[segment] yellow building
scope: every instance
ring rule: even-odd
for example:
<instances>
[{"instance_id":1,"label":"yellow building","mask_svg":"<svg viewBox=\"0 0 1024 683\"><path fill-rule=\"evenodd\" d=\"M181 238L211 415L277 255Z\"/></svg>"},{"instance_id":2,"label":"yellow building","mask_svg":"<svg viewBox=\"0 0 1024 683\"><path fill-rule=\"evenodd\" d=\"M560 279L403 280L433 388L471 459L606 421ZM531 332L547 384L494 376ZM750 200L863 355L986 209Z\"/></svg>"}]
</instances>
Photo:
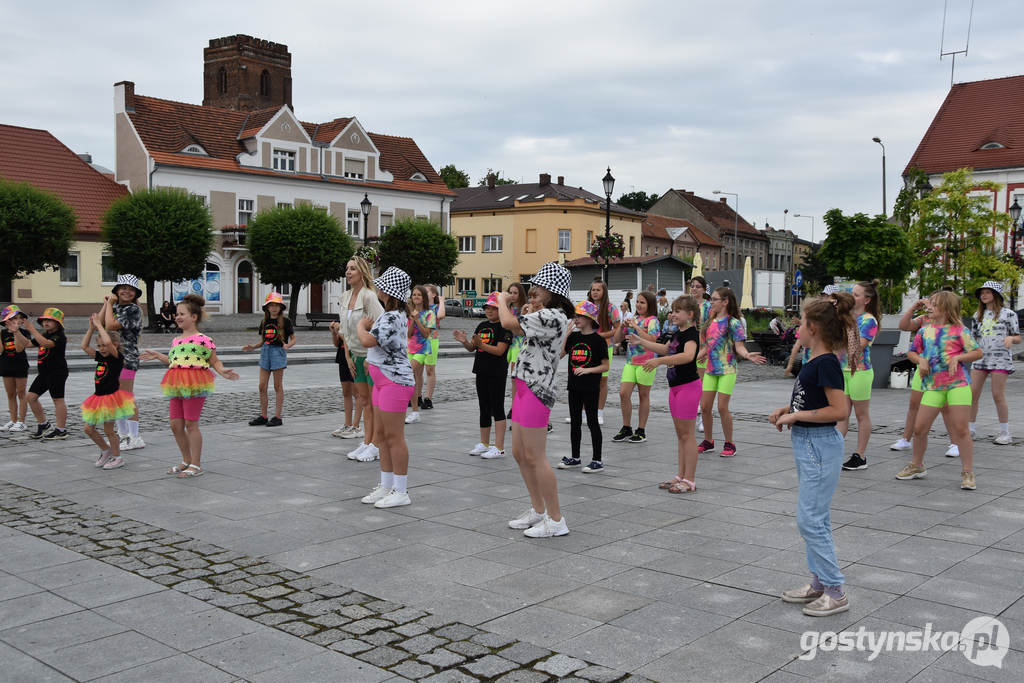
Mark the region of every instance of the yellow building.
<instances>
[{"instance_id":1,"label":"yellow building","mask_svg":"<svg viewBox=\"0 0 1024 683\"><path fill-rule=\"evenodd\" d=\"M564 262L587 256L593 239L604 234L606 222L605 198L578 187L567 186L560 175L553 184L549 174L540 174L538 183L482 186L456 189L457 195L451 209L451 232L458 239L459 256L455 284L448 289L450 297L469 291L485 292L504 289L509 283L529 280L543 263L550 261ZM640 256L643 214L611 203L611 230L624 238L625 256Z\"/></svg>"}]
</instances>

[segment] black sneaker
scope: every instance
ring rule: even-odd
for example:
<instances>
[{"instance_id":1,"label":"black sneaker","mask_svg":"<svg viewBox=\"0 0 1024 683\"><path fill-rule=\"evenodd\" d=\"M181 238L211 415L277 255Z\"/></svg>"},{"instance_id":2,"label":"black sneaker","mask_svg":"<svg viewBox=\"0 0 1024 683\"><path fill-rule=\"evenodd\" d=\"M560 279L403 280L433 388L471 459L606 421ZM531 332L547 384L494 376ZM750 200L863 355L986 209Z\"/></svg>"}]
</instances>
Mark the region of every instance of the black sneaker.
<instances>
[{"instance_id":1,"label":"black sneaker","mask_svg":"<svg viewBox=\"0 0 1024 683\"><path fill-rule=\"evenodd\" d=\"M867 460L857 453L854 453L842 466L842 470L860 470L867 469L868 465Z\"/></svg>"},{"instance_id":2,"label":"black sneaker","mask_svg":"<svg viewBox=\"0 0 1024 683\"><path fill-rule=\"evenodd\" d=\"M628 439L633 435L633 431L631 426L623 426L620 430L616 435L612 437L612 440L616 442L620 442L624 441Z\"/></svg>"},{"instance_id":3,"label":"black sneaker","mask_svg":"<svg viewBox=\"0 0 1024 683\"><path fill-rule=\"evenodd\" d=\"M275 416L265 421L267 427L274 427L283 425L283 420L280 418Z\"/></svg>"},{"instance_id":4,"label":"black sneaker","mask_svg":"<svg viewBox=\"0 0 1024 683\"><path fill-rule=\"evenodd\" d=\"M644 428L639 428L627 439L631 443L640 443L646 441L647 437Z\"/></svg>"},{"instance_id":5,"label":"black sneaker","mask_svg":"<svg viewBox=\"0 0 1024 683\"><path fill-rule=\"evenodd\" d=\"M43 440L65 440L68 438L68 434L67 430L63 429L54 428L43 436Z\"/></svg>"},{"instance_id":6,"label":"black sneaker","mask_svg":"<svg viewBox=\"0 0 1024 683\"><path fill-rule=\"evenodd\" d=\"M553 427L551 423L548 423L547 426L547 433L551 433L553 431Z\"/></svg>"},{"instance_id":7,"label":"black sneaker","mask_svg":"<svg viewBox=\"0 0 1024 683\"><path fill-rule=\"evenodd\" d=\"M590 473L603 471L604 467L603 462L599 461L593 461L580 470L585 473Z\"/></svg>"},{"instance_id":8,"label":"black sneaker","mask_svg":"<svg viewBox=\"0 0 1024 683\"><path fill-rule=\"evenodd\" d=\"M45 422L37 425L37 430L33 433L28 435L31 439L39 439L43 437L46 431L50 429L50 424L47 422Z\"/></svg>"},{"instance_id":9,"label":"black sneaker","mask_svg":"<svg viewBox=\"0 0 1024 683\"><path fill-rule=\"evenodd\" d=\"M423 397L419 397L417 400L417 405L418 409L423 409L424 405L424 401Z\"/></svg>"},{"instance_id":10,"label":"black sneaker","mask_svg":"<svg viewBox=\"0 0 1024 683\"><path fill-rule=\"evenodd\" d=\"M256 417L249 421L249 426L262 426L268 424L268 419L264 416L261 415Z\"/></svg>"},{"instance_id":11,"label":"black sneaker","mask_svg":"<svg viewBox=\"0 0 1024 683\"><path fill-rule=\"evenodd\" d=\"M563 457L561 461L557 465L557 469L568 469L574 467L579 467L581 464L581 460L579 459L567 457Z\"/></svg>"},{"instance_id":12,"label":"black sneaker","mask_svg":"<svg viewBox=\"0 0 1024 683\"><path fill-rule=\"evenodd\" d=\"M422 409L426 410L427 409L433 409L432 399L428 397L422 400Z\"/></svg>"}]
</instances>

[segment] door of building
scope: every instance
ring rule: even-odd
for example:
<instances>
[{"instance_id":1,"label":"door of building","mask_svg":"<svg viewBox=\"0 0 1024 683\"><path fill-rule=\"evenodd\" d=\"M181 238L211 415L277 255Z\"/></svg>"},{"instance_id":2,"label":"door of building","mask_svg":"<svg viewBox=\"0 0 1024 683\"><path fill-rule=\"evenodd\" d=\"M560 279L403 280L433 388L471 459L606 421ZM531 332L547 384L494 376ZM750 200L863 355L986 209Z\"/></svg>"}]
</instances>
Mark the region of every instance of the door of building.
<instances>
[{"instance_id":1,"label":"door of building","mask_svg":"<svg viewBox=\"0 0 1024 683\"><path fill-rule=\"evenodd\" d=\"M322 282L314 282L309 285L310 289L310 312L323 312L323 286Z\"/></svg>"},{"instance_id":2,"label":"door of building","mask_svg":"<svg viewBox=\"0 0 1024 683\"><path fill-rule=\"evenodd\" d=\"M236 312L241 313L251 313L253 310L253 274L252 265L247 261L243 261L238 264L236 281L237 291L237 303Z\"/></svg>"}]
</instances>

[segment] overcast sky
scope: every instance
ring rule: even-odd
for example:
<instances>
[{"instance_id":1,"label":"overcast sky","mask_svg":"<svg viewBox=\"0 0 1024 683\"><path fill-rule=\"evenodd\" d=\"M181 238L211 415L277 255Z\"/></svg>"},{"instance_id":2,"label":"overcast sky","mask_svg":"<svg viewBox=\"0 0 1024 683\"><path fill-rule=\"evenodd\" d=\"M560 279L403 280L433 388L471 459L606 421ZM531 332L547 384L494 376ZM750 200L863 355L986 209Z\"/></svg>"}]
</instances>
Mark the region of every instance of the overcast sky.
<instances>
[{"instance_id":1,"label":"overcast sky","mask_svg":"<svg viewBox=\"0 0 1024 683\"><path fill-rule=\"evenodd\" d=\"M749 220L781 227L788 207L788 227L810 238L810 221L791 217L795 213L817 216L817 239L823 236L822 214L830 208L875 213L881 211L881 148L870 140L879 135L887 147L889 209L901 184L899 176L950 87L950 58L939 60L944 0L821 2L572 1L498 3L456 0L437 2L263 2L31 2L0 0L0 122L48 130L73 150L92 153L95 162L113 168L112 83L132 79L139 94L195 103L202 101L202 51L210 38L243 33L287 44L292 54L293 102L300 119L316 122L353 114L370 131L414 137L436 169L451 162L478 180L488 167L530 183L543 171L599 193L607 165L616 179L615 196L635 189L659 194L670 188L694 190L709 197L715 188L740 194L740 212ZM977 0L968 57L957 57L957 83L1024 73L1024 36L1017 0ZM945 49L963 49L970 0L948 0Z\"/></svg>"}]
</instances>

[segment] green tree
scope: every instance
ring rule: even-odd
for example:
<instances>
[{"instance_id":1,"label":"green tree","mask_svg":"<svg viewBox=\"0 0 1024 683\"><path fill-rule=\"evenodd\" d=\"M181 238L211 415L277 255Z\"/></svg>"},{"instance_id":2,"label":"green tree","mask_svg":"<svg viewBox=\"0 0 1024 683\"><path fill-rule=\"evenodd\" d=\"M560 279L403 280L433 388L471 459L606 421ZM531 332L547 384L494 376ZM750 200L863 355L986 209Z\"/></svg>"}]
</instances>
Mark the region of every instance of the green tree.
<instances>
[{"instance_id":1,"label":"green tree","mask_svg":"<svg viewBox=\"0 0 1024 683\"><path fill-rule=\"evenodd\" d=\"M454 277L454 270L458 260L458 254L456 238L449 234L444 234L438 224L424 219L399 219L381 238L378 250L380 271L392 266L397 266L409 274L414 285L430 283L441 285L452 284Z\"/></svg>"},{"instance_id":2,"label":"green tree","mask_svg":"<svg viewBox=\"0 0 1024 683\"><path fill-rule=\"evenodd\" d=\"M616 202L620 205L633 210L646 213L659 199L659 195L656 193L649 195L644 191L633 191L633 192L622 194Z\"/></svg>"},{"instance_id":3,"label":"green tree","mask_svg":"<svg viewBox=\"0 0 1024 683\"><path fill-rule=\"evenodd\" d=\"M477 184L479 186L486 186L488 183L488 177L493 174L495 177L495 184L500 185L517 184L518 181L502 177L502 171L495 171L489 167L487 171Z\"/></svg>"},{"instance_id":4,"label":"green tree","mask_svg":"<svg viewBox=\"0 0 1024 683\"><path fill-rule=\"evenodd\" d=\"M923 191L916 196L912 190L907 192L903 216L907 221L907 233L912 246L917 274L913 281L922 294L930 292L949 282L958 293L972 292L986 280L1010 281L1014 286L1019 282L1021 271L1012 260L996 253L994 235L1007 234L1012 227L1008 214L993 210L991 194L1003 188L998 183L974 180L972 169L963 168L943 174L941 185L929 192ZM986 194L977 194L977 190L985 190Z\"/></svg>"},{"instance_id":5,"label":"green tree","mask_svg":"<svg viewBox=\"0 0 1024 683\"><path fill-rule=\"evenodd\" d=\"M146 189L118 200L111 205L104 217L103 236L109 246L114 266L122 273L133 273L146 285L146 308L150 327L155 326L156 318L153 293L155 281L178 281L196 278L201 275L213 246L213 230L210 212L201 201L180 190L166 189Z\"/></svg>"},{"instance_id":6,"label":"green tree","mask_svg":"<svg viewBox=\"0 0 1024 683\"><path fill-rule=\"evenodd\" d=\"M76 221L75 215L71 208L57 197L26 183L14 183L0 179L0 244L4 245L0 259L0 279L4 282L48 268L57 268L66 262Z\"/></svg>"},{"instance_id":7,"label":"green tree","mask_svg":"<svg viewBox=\"0 0 1024 683\"><path fill-rule=\"evenodd\" d=\"M469 187L470 181L469 173L459 169L453 164L449 164L440 169L439 175L450 189L463 188Z\"/></svg>"},{"instance_id":8,"label":"green tree","mask_svg":"<svg viewBox=\"0 0 1024 683\"><path fill-rule=\"evenodd\" d=\"M898 307L903 293L906 289L906 280L915 265L909 238L900 226L890 223L883 214L870 217L862 213L846 216L838 208L825 212L824 219L828 229L828 235L821 248L819 256L829 272L857 280L870 280L877 278L882 282L880 302L886 311Z\"/></svg>"},{"instance_id":9,"label":"green tree","mask_svg":"<svg viewBox=\"0 0 1024 683\"><path fill-rule=\"evenodd\" d=\"M805 296L811 296L821 292L825 285L832 283L834 278L828 267L820 258L821 244L813 244L807 256L799 267L803 276Z\"/></svg>"},{"instance_id":10,"label":"green tree","mask_svg":"<svg viewBox=\"0 0 1024 683\"><path fill-rule=\"evenodd\" d=\"M307 284L342 279L346 266L354 251L353 241L344 231L338 220L321 209L305 204L295 207L279 207L258 213L248 224L247 246L262 283L276 285L287 283L291 286L291 297L288 309L290 318L295 321L300 287Z\"/></svg>"}]
</instances>

